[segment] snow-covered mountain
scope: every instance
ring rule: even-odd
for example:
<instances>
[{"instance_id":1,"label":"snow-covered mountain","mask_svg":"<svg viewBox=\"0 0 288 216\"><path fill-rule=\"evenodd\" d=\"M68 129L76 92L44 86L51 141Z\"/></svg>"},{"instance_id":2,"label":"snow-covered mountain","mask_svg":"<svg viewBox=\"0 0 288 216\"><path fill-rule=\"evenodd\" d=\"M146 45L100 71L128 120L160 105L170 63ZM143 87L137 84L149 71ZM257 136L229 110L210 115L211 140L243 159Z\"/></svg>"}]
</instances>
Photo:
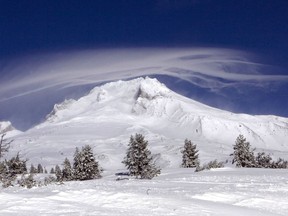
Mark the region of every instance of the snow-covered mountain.
<instances>
[{"instance_id":1,"label":"snow-covered mountain","mask_svg":"<svg viewBox=\"0 0 288 216\"><path fill-rule=\"evenodd\" d=\"M7 137L12 136L14 136L21 133L21 132L13 127L11 122L9 121L4 121L0 122L0 134L6 134Z\"/></svg>"},{"instance_id":2,"label":"snow-covered mountain","mask_svg":"<svg viewBox=\"0 0 288 216\"><path fill-rule=\"evenodd\" d=\"M123 168L122 160L124 156L130 135L137 133L144 134L149 143L152 153L156 154L157 163L163 167L179 167L181 159L181 151L185 138L191 139L197 145L200 152L200 160L205 161L216 159L221 160L228 159L237 136L242 133L251 144L259 150L264 150L276 158L281 157L287 158L288 148L288 119L275 116L254 116L243 114L236 114L207 106L182 96L170 90L158 81L147 77L126 81L120 81L109 83L95 88L87 95L77 100L67 100L60 104L55 105L54 109L47 117L45 122L16 137L10 154L20 151L21 155L28 158L31 163L40 162L48 167L62 162L65 157L72 158L76 146L80 147L86 144L92 145L102 167L109 169L116 169Z\"/></svg>"}]
</instances>

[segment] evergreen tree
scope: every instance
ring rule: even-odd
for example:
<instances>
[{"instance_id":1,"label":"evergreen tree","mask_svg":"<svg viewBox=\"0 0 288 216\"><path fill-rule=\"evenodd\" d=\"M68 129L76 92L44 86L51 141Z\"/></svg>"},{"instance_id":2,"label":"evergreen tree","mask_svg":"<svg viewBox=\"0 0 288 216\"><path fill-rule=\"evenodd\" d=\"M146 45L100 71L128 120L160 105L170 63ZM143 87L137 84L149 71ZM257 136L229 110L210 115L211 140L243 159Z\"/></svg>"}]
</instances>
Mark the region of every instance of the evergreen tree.
<instances>
[{"instance_id":1,"label":"evergreen tree","mask_svg":"<svg viewBox=\"0 0 288 216\"><path fill-rule=\"evenodd\" d=\"M2 183L2 187L7 188L5 187L13 186L13 184L17 176L16 174L12 173L11 174L8 170L8 168L5 162L0 162L0 182Z\"/></svg>"},{"instance_id":2,"label":"evergreen tree","mask_svg":"<svg viewBox=\"0 0 288 216\"><path fill-rule=\"evenodd\" d=\"M182 167L187 168L194 168L198 166L199 165L199 161L198 156L199 156L196 144L193 144L190 140L186 139L185 138L184 149L183 151L182 149Z\"/></svg>"},{"instance_id":3,"label":"evergreen tree","mask_svg":"<svg viewBox=\"0 0 288 216\"><path fill-rule=\"evenodd\" d=\"M233 165L235 162L236 166L237 167L255 167L256 165L254 153L254 149L251 150L251 147L249 142L247 142L243 135L239 135L236 140L235 144L233 147L234 151L235 152L230 155L233 156L232 163Z\"/></svg>"},{"instance_id":4,"label":"evergreen tree","mask_svg":"<svg viewBox=\"0 0 288 216\"><path fill-rule=\"evenodd\" d=\"M30 172L31 174L35 174L39 172L38 171L32 163L30 167Z\"/></svg>"},{"instance_id":5,"label":"evergreen tree","mask_svg":"<svg viewBox=\"0 0 288 216\"><path fill-rule=\"evenodd\" d=\"M271 165L271 168L282 169L287 169L288 167L288 161L285 160L281 158L277 158L279 159L277 161L273 161Z\"/></svg>"},{"instance_id":6,"label":"evergreen tree","mask_svg":"<svg viewBox=\"0 0 288 216\"><path fill-rule=\"evenodd\" d=\"M79 167L80 161L80 152L78 147L76 147L75 152L73 156L73 163L72 172L72 176L73 180L77 180L78 178L76 171L76 168Z\"/></svg>"},{"instance_id":7,"label":"evergreen tree","mask_svg":"<svg viewBox=\"0 0 288 216\"><path fill-rule=\"evenodd\" d=\"M68 181L73 180L72 171L71 163L70 162L68 158L65 158L64 162L63 163L63 168L62 173L63 181Z\"/></svg>"},{"instance_id":8,"label":"evergreen tree","mask_svg":"<svg viewBox=\"0 0 288 216\"><path fill-rule=\"evenodd\" d=\"M256 167L261 168L271 168L272 166L272 159L270 155L269 154L267 155L263 152L259 152L256 157L255 159L256 165Z\"/></svg>"},{"instance_id":9,"label":"evergreen tree","mask_svg":"<svg viewBox=\"0 0 288 216\"><path fill-rule=\"evenodd\" d=\"M37 169L37 173L43 173L44 172L43 168L41 164L38 164Z\"/></svg>"},{"instance_id":10,"label":"evergreen tree","mask_svg":"<svg viewBox=\"0 0 288 216\"><path fill-rule=\"evenodd\" d=\"M92 149L89 145L87 145L83 147L80 153L77 147L74 155L73 172L73 179L78 180L87 180L99 178L101 177L101 170L94 156Z\"/></svg>"},{"instance_id":11,"label":"evergreen tree","mask_svg":"<svg viewBox=\"0 0 288 216\"><path fill-rule=\"evenodd\" d=\"M8 173L8 169L5 162L0 162L0 174L7 173Z\"/></svg>"},{"instance_id":12,"label":"evergreen tree","mask_svg":"<svg viewBox=\"0 0 288 216\"><path fill-rule=\"evenodd\" d=\"M55 174L55 171L53 167L52 167L50 171L50 174Z\"/></svg>"},{"instance_id":13,"label":"evergreen tree","mask_svg":"<svg viewBox=\"0 0 288 216\"><path fill-rule=\"evenodd\" d=\"M62 172L59 166L60 165L56 165L55 167L55 171L56 179L58 182L62 182L63 178L62 177Z\"/></svg>"},{"instance_id":14,"label":"evergreen tree","mask_svg":"<svg viewBox=\"0 0 288 216\"><path fill-rule=\"evenodd\" d=\"M130 141L128 145L128 149L126 155L126 156L123 161L123 162L129 171L131 175L145 179L151 179L155 176L159 175L161 170L154 165L151 153L148 149L147 147L149 142L145 140L143 135L139 134L136 134L135 137L133 136L130 137Z\"/></svg>"},{"instance_id":15,"label":"evergreen tree","mask_svg":"<svg viewBox=\"0 0 288 216\"><path fill-rule=\"evenodd\" d=\"M78 180L82 177L80 176L79 175L79 174L77 170L81 169L79 168L81 163L80 159L81 157L80 152L78 147L76 147L73 160L73 164L72 175L73 180Z\"/></svg>"},{"instance_id":16,"label":"evergreen tree","mask_svg":"<svg viewBox=\"0 0 288 216\"><path fill-rule=\"evenodd\" d=\"M27 160L24 160L20 159L19 153L17 153L16 157L14 157L7 161L6 162L9 172L13 174L22 174L27 172L27 169L26 164Z\"/></svg>"}]
</instances>

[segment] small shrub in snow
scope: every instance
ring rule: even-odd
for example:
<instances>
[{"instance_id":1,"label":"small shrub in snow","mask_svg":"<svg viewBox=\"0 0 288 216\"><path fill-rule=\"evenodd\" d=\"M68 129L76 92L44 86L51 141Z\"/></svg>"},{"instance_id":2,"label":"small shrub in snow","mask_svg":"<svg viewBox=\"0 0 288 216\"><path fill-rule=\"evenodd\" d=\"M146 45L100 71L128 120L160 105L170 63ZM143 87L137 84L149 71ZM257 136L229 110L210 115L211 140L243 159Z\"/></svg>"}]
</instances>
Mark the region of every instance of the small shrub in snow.
<instances>
[{"instance_id":1,"label":"small shrub in snow","mask_svg":"<svg viewBox=\"0 0 288 216\"><path fill-rule=\"evenodd\" d=\"M34 174L32 173L30 173L26 178L25 174L22 175L20 180L18 180L18 184L22 187L25 187L29 189L38 185L37 184L36 180L34 180Z\"/></svg>"},{"instance_id":2,"label":"small shrub in snow","mask_svg":"<svg viewBox=\"0 0 288 216\"><path fill-rule=\"evenodd\" d=\"M205 165L201 166L200 165L200 164L196 167L195 172L199 172L205 170Z\"/></svg>"},{"instance_id":3,"label":"small shrub in snow","mask_svg":"<svg viewBox=\"0 0 288 216\"><path fill-rule=\"evenodd\" d=\"M268 153L268 155L263 152L259 152L255 158L256 166L256 167L261 168L272 168L272 164L273 162L271 157Z\"/></svg>"},{"instance_id":4,"label":"small shrub in snow","mask_svg":"<svg viewBox=\"0 0 288 216\"><path fill-rule=\"evenodd\" d=\"M197 146L191 142L192 141L186 139L184 145L184 149L180 152L182 152L182 167L187 168L194 168L198 166L199 165L199 161L198 156L199 156L197 148Z\"/></svg>"},{"instance_id":5,"label":"small shrub in snow","mask_svg":"<svg viewBox=\"0 0 288 216\"><path fill-rule=\"evenodd\" d=\"M200 171L213 169L220 168L224 167L224 162L219 162L216 160L212 161L211 161L207 164L202 165L204 166L199 166L199 165L197 166L195 172L200 172Z\"/></svg>"},{"instance_id":6,"label":"small shrub in snow","mask_svg":"<svg viewBox=\"0 0 288 216\"><path fill-rule=\"evenodd\" d=\"M44 180L44 185L47 186L48 185L56 182L56 178L53 176L47 176L49 177L45 177Z\"/></svg>"},{"instance_id":7,"label":"small shrub in snow","mask_svg":"<svg viewBox=\"0 0 288 216\"><path fill-rule=\"evenodd\" d=\"M280 157L277 161L273 161L271 165L271 168L278 169L287 169L288 167L288 161L285 160L281 158Z\"/></svg>"},{"instance_id":8,"label":"small shrub in snow","mask_svg":"<svg viewBox=\"0 0 288 216\"><path fill-rule=\"evenodd\" d=\"M150 150L149 151L147 147L149 142L145 140L144 136L140 134L136 134L135 136L130 136L130 140L126 154L126 156L123 161L123 162L129 171L131 176L132 175L143 179L151 179L156 176L160 174L161 170L157 167L153 161L153 159Z\"/></svg>"},{"instance_id":9,"label":"small shrub in snow","mask_svg":"<svg viewBox=\"0 0 288 216\"><path fill-rule=\"evenodd\" d=\"M16 179L16 175L7 174L9 175L2 176L1 180L0 181L2 183L2 187L5 188L12 186L14 186L14 183Z\"/></svg>"},{"instance_id":10,"label":"small shrub in snow","mask_svg":"<svg viewBox=\"0 0 288 216\"><path fill-rule=\"evenodd\" d=\"M210 169L223 168L224 166L224 162L219 162L216 160L212 161L211 161L207 164L207 168Z\"/></svg>"}]
</instances>

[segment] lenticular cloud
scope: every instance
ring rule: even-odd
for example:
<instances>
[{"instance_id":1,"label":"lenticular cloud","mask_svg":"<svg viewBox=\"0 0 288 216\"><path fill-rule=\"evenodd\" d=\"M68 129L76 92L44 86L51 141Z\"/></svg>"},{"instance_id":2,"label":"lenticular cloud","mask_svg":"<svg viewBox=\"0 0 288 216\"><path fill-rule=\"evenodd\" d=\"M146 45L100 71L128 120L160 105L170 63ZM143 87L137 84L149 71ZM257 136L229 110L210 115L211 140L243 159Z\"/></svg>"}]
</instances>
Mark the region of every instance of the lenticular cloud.
<instances>
[{"instance_id":1,"label":"lenticular cloud","mask_svg":"<svg viewBox=\"0 0 288 216\"><path fill-rule=\"evenodd\" d=\"M110 49L90 51L84 51L39 55L9 63L6 67L2 68L2 74L6 74L0 81L0 102L23 96L32 95L33 93L46 92L52 89L62 89L90 84L97 84L109 81L121 79L128 79L141 76L162 75L166 75L178 78L199 86L216 90L236 82L245 82L249 83L254 82L262 83L274 81L288 81L288 76L274 75L264 75L260 72L265 66L251 61L251 55L243 52L228 49L196 48L177 49L175 48L147 48L135 49Z\"/></svg>"}]
</instances>

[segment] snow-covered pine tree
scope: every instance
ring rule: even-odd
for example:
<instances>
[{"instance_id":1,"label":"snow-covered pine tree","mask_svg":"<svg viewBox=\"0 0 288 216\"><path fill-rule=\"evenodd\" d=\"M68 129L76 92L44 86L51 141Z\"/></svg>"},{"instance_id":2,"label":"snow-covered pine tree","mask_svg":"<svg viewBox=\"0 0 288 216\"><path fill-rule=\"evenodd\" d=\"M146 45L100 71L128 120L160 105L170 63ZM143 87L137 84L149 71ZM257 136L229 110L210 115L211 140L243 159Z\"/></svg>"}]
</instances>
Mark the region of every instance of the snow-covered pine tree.
<instances>
[{"instance_id":1,"label":"snow-covered pine tree","mask_svg":"<svg viewBox=\"0 0 288 216\"><path fill-rule=\"evenodd\" d=\"M72 176L73 180L78 180L82 177L80 177L78 172L80 165L81 161L80 163L80 156L81 158L80 152L78 147L76 147L75 152L73 158Z\"/></svg>"},{"instance_id":2,"label":"snow-covered pine tree","mask_svg":"<svg viewBox=\"0 0 288 216\"><path fill-rule=\"evenodd\" d=\"M236 140L234 147L233 145L234 152L230 155L233 156L232 163L233 165L235 162L236 166L237 167L255 167L256 165L254 153L254 149L251 149L250 143L246 141L246 139L243 135L239 135Z\"/></svg>"},{"instance_id":3,"label":"snow-covered pine tree","mask_svg":"<svg viewBox=\"0 0 288 216\"><path fill-rule=\"evenodd\" d=\"M73 180L72 173L72 169L71 164L68 158L65 158L64 163L63 161L63 166L62 173L63 181L69 181Z\"/></svg>"},{"instance_id":4,"label":"snow-covered pine tree","mask_svg":"<svg viewBox=\"0 0 288 216\"><path fill-rule=\"evenodd\" d=\"M256 167L261 168L271 168L272 166L272 164L273 162L271 157L268 153L268 155L263 152L258 152L258 153L255 159L256 165Z\"/></svg>"},{"instance_id":5,"label":"snow-covered pine tree","mask_svg":"<svg viewBox=\"0 0 288 216\"><path fill-rule=\"evenodd\" d=\"M43 168L41 164L38 164L37 169L37 173L43 173L44 172Z\"/></svg>"},{"instance_id":6,"label":"snow-covered pine tree","mask_svg":"<svg viewBox=\"0 0 288 216\"><path fill-rule=\"evenodd\" d=\"M194 144L190 141L192 140L185 139L184 145L184 149L180 152L182 152L182 167L187 168L194 168L198 166L199 164L199 156L196 144Z\"/></svg>"},{"instance_id":7,"label":"snow-covered pine tree","mask_svg":"<svg viewBox=\"0 0 288 216\"><path fill-rule=\"evenodd\" d=\"M53 167L52 167L50 171L50 174L55 174L55 171Z\"/></svg>"},{"instance_id":8,"label":"snow-covered pine tree","mask_svg":"<svg viewBox=\"0 0 288 216\"><path fill-rule=\"evenodd\" d=\"M8 173L8 169L6 163L4 162L0 162L0 175L6 173Z\"/></svg>"},{"instance_id":9,"label":"snow-covered pine tree","mask_svg":"<svg viewBox=\"0 0 288 216\"><path fill-rule=\"evenodd\" d=\"M2 187L7 187L12 186L15 179L16 179L16 175L14 173L14 175L8 172L8 168L5 162L0 162L0 183L2 183Z\"/></svg>"},{"instance_id":10,"label":"snow-covered pine tree","mask_svg":"<svg viewBox=\"0 0 288 216\"><path fill-rule=\"evenodd\" d=\"M27 172L27 169L26 164L27 160L24 160L20 159L19 153L17 153L16 157L12 157L10 160L6 161L7 166L9 171L9 173L16 174L22 174Z\"/></svg>"},{"instance_id":11,"label":"snow-covered pine tree","mask_svg":"<svg viewBox=\"0 0 288 216\"><path fill-rule=\"evenodd\" d=\"M278 159L277 161L273 161L271 165L271 168L280 169L287 169L288 167L288 161L287 161L282 158L278 158Z\"/></svg>"},{"instance_id":12,"label":"snow-covered pine tree","mask_svg":"<svg viewBox=\"0 0 288 216\"><path fill-rule=\"evenodd\" d=\"M30 169L30 173L34 174L38 173L38 171L33 164L31 164Z\"/></svg>"},{"instance_id":13,"label":"snow-covered pine tree","mask_svg":"<svg viewBox=\"0 0 288 216\"><path fill-rule=\"evenodd\" d=\"M87 146L82 147L81 153L76 147L76 151L74 155L73 172L73 179L78 180L87 180L99 178L101 177L101 170L94 156L92 149L89 145L85 145Z\"/></svg>"},{"instance_id":14,"label":"snow-covered pine tree","mask_svg":"<svg viewBox=\"0 0 288 216\"><path fill-rule=\"evenodd\" d=\"M142 178L143 179L151 179L156 176L159 175L161 170L154 164L152 156L150 150L149 151L147 147L149 142L145 140L144 136L140 134L136 134L135 137L131 135L126 154L126 156L123 161L123 162L129 171L131 175Z\"/></svg>"},{"instance_id":15,"label":"snow-covered pine tree","mask_svg":"<svg viewBox=\"0 0 288 216\"><path fill-rule=\"evenodd\" d=\"M60 169L59 165L56 165L55 168L56 181L61 182L63 181L61 167Z\"/></svg>"}]
</instances>

